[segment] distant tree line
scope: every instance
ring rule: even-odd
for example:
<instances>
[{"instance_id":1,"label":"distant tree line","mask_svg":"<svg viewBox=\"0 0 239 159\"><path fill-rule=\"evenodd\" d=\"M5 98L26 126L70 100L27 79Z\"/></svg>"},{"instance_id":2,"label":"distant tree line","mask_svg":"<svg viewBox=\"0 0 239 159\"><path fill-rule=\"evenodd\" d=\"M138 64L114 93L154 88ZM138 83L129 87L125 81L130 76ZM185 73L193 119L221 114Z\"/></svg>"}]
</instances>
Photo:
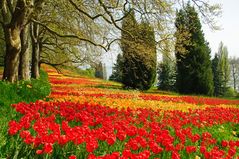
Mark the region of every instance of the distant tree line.
<instances>
[{"instance_id":1,"label":"distant tree line","mask_svg":"<svg viewBox=\"0 0 239 159\"><path fill-rule=\"evenodd\" d=\"M177 11L175 23L176 31L174 35L176 40L175 43L175 59L171 56L169 51L163 52L163 60L158 65L157 74L158 72L158 89L169 91L177 91L183 94L196 94L212 96L225 96L232 95L237 89L237 84L239 80L239 60L236 58L229 59L227 47L221 42L218 51L211 61L211 51L208 42L205 40L198 14L194 7L188 3L186 7ZM113 71L110 80L112 80L123 83L125 87L138 88L136 89L147 90L154 84L156 68L156 48L154 41L153 28L151 28L149 24L142 22L140 25L136 20L133 12L123 20L123 26L127 30L131 29L131 33L135 33L134 37L138 37L137 40L131 38L129 35L122 33L121 46L123 53L118 55L116 62L113 67ZM146 69L148 65L150 69ZM233 87L233 90L229 87Z\"/></svg>"}]
</instances>

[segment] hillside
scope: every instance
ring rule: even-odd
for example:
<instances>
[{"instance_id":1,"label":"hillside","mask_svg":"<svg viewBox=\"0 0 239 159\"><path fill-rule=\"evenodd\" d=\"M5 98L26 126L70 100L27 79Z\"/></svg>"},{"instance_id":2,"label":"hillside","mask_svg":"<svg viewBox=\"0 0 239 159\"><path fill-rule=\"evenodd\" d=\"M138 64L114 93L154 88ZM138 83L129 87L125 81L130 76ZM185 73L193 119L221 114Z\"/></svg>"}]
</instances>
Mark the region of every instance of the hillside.
<instances>
[{"instance_id":1,"label":"hillside","mask_svg":"<svg viewBox=\"0 0 239 159\"><path fill-rule=\"evenodd\" d=\"M12 156L27 158L67 158L71 159L80 158L144 158L161 158L165 159L172 158L213 158L215 157L222 158L226 157L231 158L238 156L239 140L238 136L239 118L238 100L231 100L192 96L168 95L162 95L154 93L149 94L137 91L130 91L121 89L121 85L117 83L105 81L99 79L80 76L76 74L72 75L70 71L63 71L64 74L57 73L54 69L47 66L44 68L48 73L52 91L46 101L41 100L34 103L27 104L22 102L11 106L19 113L9 123L9 147L17 139L21 144L12 155L7 152L0 154L0 157L14 157Z\"/></svg>"}]
</instances>

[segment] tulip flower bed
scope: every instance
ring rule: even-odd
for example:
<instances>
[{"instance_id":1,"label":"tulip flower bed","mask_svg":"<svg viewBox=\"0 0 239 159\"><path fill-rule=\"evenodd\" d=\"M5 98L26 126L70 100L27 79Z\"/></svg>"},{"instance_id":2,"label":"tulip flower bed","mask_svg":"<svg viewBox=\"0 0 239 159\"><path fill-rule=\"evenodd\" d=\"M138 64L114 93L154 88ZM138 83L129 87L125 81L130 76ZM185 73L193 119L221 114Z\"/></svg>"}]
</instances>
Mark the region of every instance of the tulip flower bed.
<instances>
[{"instance_id":1,"label":"tulip flower bed","mask_svg":"<svg viewBox=\"0 0 239 159\"><path fill-rule=\"evenodd\" d=\"M13 105L17 112L21 113L22 117L18 121L12 120L9 124L9 135L19 134L25 144L30 145L35 148L38 155L50 154L54 157L64 155L64 151L73 153L65 153L65 157L76 156L80 156L84 158L161 158L191 158L196 156L207 158L232 158L238 155L239 145L239 141L236 135L236 129L234 133L226 137L222 134L220 139L215 138L212 134L219 135L216 131L212 133L208 130L222 131L229 132L222 127L227 127L231 126L231 133L233 133L234 129L239 128L239 109L233 108L217 108L215 107L203 109L191 110L189 112L171 111L153 111L149 109L139 109L133 110L129 108L124 110L113 109L108 107L86 103L82 104L70 102L49 102L37 101L39 102L29 104L21 103Z\"/></svg>"},{"instance_id":2,"label":"tulip flower bed","mask_svg":"<svg viewBox=\"0 0 239 159\"><path fill-rule=\"evenodd\" d=\"M74 76L74 77L65 76L58 74L52 70L48 70L49 77L52 85L51 101L38 101L30 104L20 103L12 105L18 114L16 118L10 121L8 132L12 138L18 137L27 148L30 154L36 158L85 158L94 159L98 158L105 159L136 159L161 158L166 159L193 158L220 159L225 158L229 159L239 157L239 101L235 101L213 98L185 96L149 94L136 91L131 91L111 89L118 84L99 80Z\"/></svg>"}]
</instances>

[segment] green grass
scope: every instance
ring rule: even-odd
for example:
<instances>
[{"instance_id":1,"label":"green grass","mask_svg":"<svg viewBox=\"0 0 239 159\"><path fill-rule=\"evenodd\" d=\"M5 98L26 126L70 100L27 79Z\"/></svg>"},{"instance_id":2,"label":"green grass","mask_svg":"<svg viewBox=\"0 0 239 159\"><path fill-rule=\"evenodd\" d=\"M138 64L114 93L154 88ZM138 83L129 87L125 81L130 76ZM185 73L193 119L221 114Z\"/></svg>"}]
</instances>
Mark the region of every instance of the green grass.
<instances>
[{"instance_id":1,"label":"green grass","mask_svg":"<svg viewBox=\"0 0 239 159\"><path fill-rule=\"evenodd\" d=\"M48 81L48 77L46 72L42 71L41 72L41 77L38 79L33 79L30 81L19 81L19 82L15 84L7 83L9 82L0 81L0 107L3 107L8 106L11 104L21 102L27 102L27 103L36 101L38 99L42 99L47 96L50 92L50 85Z\"/></svg>"},{"instance_id":2,"label":"green grass","mask_svg":"<svg viewBox=\"0 0 239 159\"><path fill-rule=\"evenodd\" d=\"M66 70L70 72L71 72L71 75L74 74L76 74L82 76L94 78L95 77L95 73L94 69L90 68L86 69L82 69L72 66L61 66L60 65L59 70L63 70L63 71L62 73L67 76L68 75L64 73L64 70Z\"/></svg>"},{"instance_id":3,"label":"green grass","mask_svg":"<svg viewBox=\"0 0 239 159\"><path fill-rule=\"evenodd\" d=\"M18 135L13 137L8 135L8 122L13 119L17 119L17 115L18 116L16 112L10 105L15 103L22 102L35 102L36 100L45 98L50 92L50 85L48 81L48 77L46 72L42 71L41 70L41 75L39 79L33 79L30 81L25 82L21 81L15 84L11 84L6 82L0 81L0 127L1 125L0 132L0 158L20 158L25 156L21 156L21 154L25 154L32 153L33 149L24 145L24 144L21 140Z\"/></svg>"}]
</instances>

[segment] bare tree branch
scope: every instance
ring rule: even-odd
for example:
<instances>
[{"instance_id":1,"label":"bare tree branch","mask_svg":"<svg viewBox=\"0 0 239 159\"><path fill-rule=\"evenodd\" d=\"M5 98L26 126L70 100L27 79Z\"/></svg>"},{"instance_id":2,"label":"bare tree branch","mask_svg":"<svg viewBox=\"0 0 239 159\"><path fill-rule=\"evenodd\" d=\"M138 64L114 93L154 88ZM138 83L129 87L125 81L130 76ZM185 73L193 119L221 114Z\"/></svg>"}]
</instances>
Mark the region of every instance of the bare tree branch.
<instances>
[{"instance_id":1,"label":"bare tree branch","mask_svg":"<svg viewBox=\"0 0 239 159\"><path fill-rule=\"evenodd\" d=\"M103 0L99 0L100 5L101 5L107 14L108 16L109 14L109 16L111 20L111 21L116 28L122 31L125 31L120 27L118 26L113 16L106 6L104 4L102 1Z\"/></svg>"},{"instance_id":2,"label":"bare tree branch","mask_svg":"<svg viewBox=\"0 0 239 159\"><path fill-rule=\"evenodd\" d=\"M106 47L100 44L98 44L94 42L89 39L88 39L81 37L80 37L76 35L62 35L58 33L42 23L36 20L32 19L33 22L38 24L45 28L48 32L62 38L73 38L78 39L78 40L87 42L95 46L101 47L102 48L106 51L108 51Z\"/></svg>"},{"instance_id":3,"label":"bare tree branch","mask_svg":"<svg viewBox=\"0 0 239 159\"><path fill-rule=\"evenodd\" d=\"M113 23L105 17L104 14L98 14L94 16L92 16L86 12L84 11L80 8L71 0L69 0L69 1L73 7L81 13L82 13L88 17L89 18L93 20L97 19L97 18L101 17L107 22L111 24Z\"/></svg>"},{"instance_id":4,"label":"bare tree branch","mask_svg":"<svg viewBox=\"0 0 239 159\"><path fill-rule=\"evenodd\" d=\"M209 27L216 30L220 29L220 27L216 26L214 20L214 18L213 17L221 15L221 10L220 10L221 8L219 4L211 6L212 5L210 5L206 2L202 0L192 0L192 1L197 7L199 11L202 16Z\"/></svg>"},{"instance_id":5,"label":"bare tree branch","mask_svg":"<svg viewBox=\"0 0 239 159\"><path fill-rule=\"evenodd\" d=\"M42 60L40 61L40 64L46 64L51 66L54 67L57 70L58 73L62 73L61 69L59 68L59 66L62 66L67 63L67 61L64 61L60 63L52 63L47 61ZM68 62L69 62L69 61Z\"/></svg>"}]
</instances>

